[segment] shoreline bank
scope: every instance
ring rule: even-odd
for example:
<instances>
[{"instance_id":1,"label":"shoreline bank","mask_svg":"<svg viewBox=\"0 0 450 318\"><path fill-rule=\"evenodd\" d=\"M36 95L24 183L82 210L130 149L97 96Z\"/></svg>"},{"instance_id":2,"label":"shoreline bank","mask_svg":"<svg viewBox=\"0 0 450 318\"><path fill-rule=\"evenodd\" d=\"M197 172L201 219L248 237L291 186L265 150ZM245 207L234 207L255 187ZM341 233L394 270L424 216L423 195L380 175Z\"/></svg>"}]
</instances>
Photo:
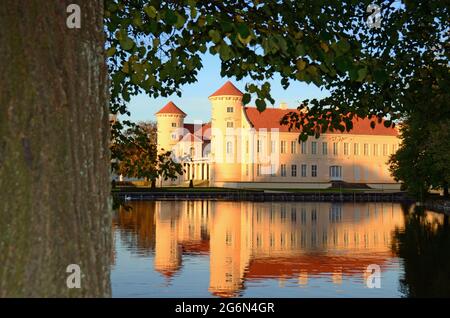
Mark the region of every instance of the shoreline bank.
<instances>
[{"instance_id":1,"label":"shoreline bank","mask_svg":"<svg viewBox=\"0 0 450 318\"><path fill-rule=\"evenodd\" d=\"M260 202L269 201L320 202L398 202L413 203L414 201L403 192L340 192L322 192L318 191L312 192L286 192L264 191L204 191L197 189L193 191L186 190L182 191L132 191L131 189L127 191L114 191L113 194L124 200L206 200L223 201L256 201Z\"/></svg>"}]
</instances>

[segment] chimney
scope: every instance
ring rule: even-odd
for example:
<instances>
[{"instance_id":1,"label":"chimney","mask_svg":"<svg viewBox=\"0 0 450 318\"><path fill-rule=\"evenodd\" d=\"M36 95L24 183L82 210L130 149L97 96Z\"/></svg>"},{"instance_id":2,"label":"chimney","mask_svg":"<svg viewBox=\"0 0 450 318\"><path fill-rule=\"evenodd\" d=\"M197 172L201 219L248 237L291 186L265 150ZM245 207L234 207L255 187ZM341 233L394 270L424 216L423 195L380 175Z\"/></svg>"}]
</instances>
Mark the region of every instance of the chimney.
<instances>
[{"instance_id":1,"label":"chimney","mask_svg":"<svg viewBox=\"0 0 450 318\"><path fill-rule=\"evenodd\" d=\"M288 108L288 106L286 102L281 102L279 108L284 110Z\"/></svg>"}]
</instances>

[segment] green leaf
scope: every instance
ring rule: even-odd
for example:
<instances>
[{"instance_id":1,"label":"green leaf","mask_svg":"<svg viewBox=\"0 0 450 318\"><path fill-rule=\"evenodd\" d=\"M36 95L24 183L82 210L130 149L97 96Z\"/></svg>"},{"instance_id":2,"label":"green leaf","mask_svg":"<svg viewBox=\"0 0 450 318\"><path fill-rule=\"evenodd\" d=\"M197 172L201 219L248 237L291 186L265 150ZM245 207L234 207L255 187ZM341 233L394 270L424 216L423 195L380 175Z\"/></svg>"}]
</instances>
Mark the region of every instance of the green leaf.
<instances>
[{"instance_id":1,"label":"green leaf","mask_svg":"<svg viewBox=\"0 0 450 318\"><path fill-rule=\"evenodd\" d=\"M252 38L252 37L250 34L247 38L243 38L240 34L238 34L238 38L239 40L242 44L247 45L249 42L250 44L250 42Z\"/></svg>"},{"instance_id":2,"label":"green leaf","mask_svg":"<svg viewBox=\"0 0 450 318\"><path fill-rule=\"evenodd\" d=\"M237 24L237 30L239 34L242 38L248 38L246 37L250 36L250 31L247 25L242 23L238 23L240 24Z\"/></svg>"},{"instance_id":3,"label":"green leaf","mask_svg":"<svg viewBox=\"0 0 450 318\"><path fill-rule=\"evenodd\" d=\"M219 51L220 57L223 61L226 61L232 58L233 57L233 53L229 46L224 43L225 44L220 45Z\"/></svg>"},{"instance_id":4,"label":"green leaf","mask_svg":"<svg viewBox=\"0 0 450 318\"><path fill-rule=\"evenodd\" d=\"M242 102L244 106L245 105L249 103L251 99L251 95L247 93L244 93L242 98Z\"/></svg>"},{"instance_id":5,"label":"green leaf","mask_svg":"<svg viewBox=\"0 0 450 318\"><path fill-rule=\"evenodd\" d=\"M345 53L350 50L350 45L346 39L343 39L337 42L337 48L341 53Z\"/></svg>"},{"instance_id":6,"label":"green leaf","mask_svg":"<svg viewBox=\"0 0 450 318\"><path fill-rule=\"evenodd\" d=\"M304 70L307 64L306 61L302 60L304 59L299 59L298 61L297 59L296 65L298 70L300 71Z\"/></svg>"},{"instance_id":7,"label":"green leaf","mask_svg":"<svg viewBox=\"0 0 450 318\"><path fill-rule=\"evenodd\" d=\"M306 50L304 45L302 44L304 43L298 43L296 47L296 54L299 56L304 56L306 54Z\"/></svg>"},{"instance_id":8,"label":"green leaf","mask_svg":"<svg viewBox=\"0 0 450 318\"><path fill-rule=\"evenodd\" d=\"M382 69L378 69L373 72L373 74L374 80L379 84L381 84L385 82L388 78L388 75L386 71Z\"/></svg>"},{"instance_id":9,"label":"green leaf","mask_svg":"<svg viewBox=\"0 0 450 318\"><path fill-rule=\"evenodd\" d=\"M220 33L216 30L213 29L209 31L208 34L211 38L214 43L219 43L222 39Z\"/></svg>"},{"instance_id":10,"label":"green leaf","mask_svg":"<svg viewBox=\"0 0 450 318\"><path fill-rule=\"evenodd\" d=\"M110 47L106 52L106 56L109 57L115 56L114 55L116 51L116 48L114 47Z\"/></svg>"},{"instance_id":11,"label":"green leaf","mask_svg":"<svg viewBox=\"0 0 450 318\"><path fill-rule=\"evenodd\" d=\"M256 99L255 103L257 108L260 112L265 110L266 108L266 104L264 100L259 98L257 99Z\"/></svg>"},{"instance_id":12,"label":"green leaf","mask_svg":"<svg viewBox=\"0 0 450 318\"><path fill-rule=\"evenodd\" d=\"M341 72L345 72L348 70L349 70L351 63L347 57L345 56L340 56L335 59L336 68Z\"/></svg>"},{"instance_id":13,"label":"green leaf","mask_svg":"<svg viewBox=\"0 0 450 318\"><path fill-rule=\"evenodd\" d=\"M157 9L156 11L155 7L151 6L146 6L144 7L144 11L150 18L154 19L155 18L157 14Z\"/></svg>"},{"instance_id":14,"label":"green leaf","mask_svg":"<svg viewBox=\"0 0 450 318\"><path fill-rule=\"evenodd\" d=\"M135 43L134 42L130 37L126 35L127 36L123 37L122 38L119 42L122 48L127 51L132 49Z\"/></svg>"},{"instance_id":15,"label":"green leaf","mask_svg":"<svg viewBox=\"0 0 450 318\"><path fill-rule=\"evenodd\" d=\"M169 9L167 9L164 16L164 22L169 25L175 25L177 23L178 19L176 14L173 10Z\"/></svg>"},{"instance_id":16,"label":"green leaf","mask_svg":"<svg viewBox=\"0 0 450 318\"><path fill-rule=\"evenodd\" d=\"M184 25L186 21L186 18L182 15L177 12L176 14L177 18L177 21L175 25L177 29L181 29Z\"/></svg>"},{"instance_id":17,"label":"green leaf","mask_svg":"<svg viewBox=\"0 0 450 318\"><path fill-rule=\"evenodd\" d=\"M358 72L357 80L358 82L362 82L366 77L367 73L367 68L364 67L364 68L359 69Z\"/></svg>"},{"instance_id":18,"label":"green leaf","mask_svg":"<svg viewBox=\"0 0 450 318\"><path fill-rule=\"evenodd\" d=\"M305 142L306 142L308 137L307 133L303 132L302 132L299 137L300 141Z\"/></svg>"}]
</instances>

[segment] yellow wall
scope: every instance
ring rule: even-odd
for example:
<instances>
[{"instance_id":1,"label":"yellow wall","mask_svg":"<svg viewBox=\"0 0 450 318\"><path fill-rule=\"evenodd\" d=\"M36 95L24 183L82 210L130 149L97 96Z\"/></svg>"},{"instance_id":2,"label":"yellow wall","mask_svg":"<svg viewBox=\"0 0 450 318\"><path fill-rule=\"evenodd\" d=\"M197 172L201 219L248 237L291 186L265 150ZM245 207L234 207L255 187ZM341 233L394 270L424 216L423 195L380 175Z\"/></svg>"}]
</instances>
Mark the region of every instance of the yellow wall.
<instances>
[{"instance_id":1,"label":"yellow wall","mask_svg":"<svg viewBox=\"0 0 450 318\"><path fill-rule=\"evenodd\" d=\"M302 147L298 141L298 133L280 132L262 132L249 131L244 138L244 145L249 139L249 150L245 147L243 156L242 181L269 182L327 182L331 180L329 166L342 166L342 179L347 182L366 183L395 183L388 170L387 162L394 149L398 148L399 138L392 136L386 136L338 134L323 134L317 139L311 137L306 142L306 153L302 153ZM317 177L312 177L312 165L317 165ZM286 164L286 176L281 175L281 164ZM296 165L296 176L291 176L292 165ZM302 165L306 165L306 177L302 176ZM315 141L316 145L316 154L312 154L312 145ZM323 143L327 144L327 154L323 154ZM368 155L364 154L364 147L366 143L369 150ZM333 143L337 143L337 155L333 151ZM281 153L281 142L285 144L285 152ZM344 155L344 144L348 145L348 153ZM271 165L275 166L275 175L271 174ZM257 140L261 141L259 153L257 150ZM355 156L354 144L358 145L358 152ZM272 141L275 141L274 154L272 150ZM258 164L262 166L258 177ZM295 153L292 153L292 145L295 145ZM374 147L378 148L377 154L374 153Z\"/></svg>"},{"instance_id":2,"label":"yellow wall","mask_svg":"<svg viewBox=\"0 0 450 318\"><path fill-rule=\"evenodd\" d=\"M214 96L209 98L212 106L211 131L211 140L212 144L211 155L211 164L212 168L211 175L211 179L215 181L240 181L241 177L241 166L240 162L241 146L241 142L239 136L236 132L242 125L243 108L242 97L238 96ZM227 153L227 143L231 143L230 153ZM233 107L233 112L227 112L229 107ZM233 127L228 127L228 123L232 123Z\"/></svg>"},{"instance_id":3,"label":"yellow wall","mask_svg":"<svg viewBox=\"0 0 450 318\"><path fill-rule=\"evenodd\" d=\"M179 140L178 136L182 134L183 130L184 122L184 116L179 114L165 113L161 113L156 115L157 119L157 142L158 152L162 149L169 151L173 149L177 144ZM175 139L171 136L174 134L178 135ZM172 127L172 123L175 123L176 127Z\"/></svg>"}]
</instances>

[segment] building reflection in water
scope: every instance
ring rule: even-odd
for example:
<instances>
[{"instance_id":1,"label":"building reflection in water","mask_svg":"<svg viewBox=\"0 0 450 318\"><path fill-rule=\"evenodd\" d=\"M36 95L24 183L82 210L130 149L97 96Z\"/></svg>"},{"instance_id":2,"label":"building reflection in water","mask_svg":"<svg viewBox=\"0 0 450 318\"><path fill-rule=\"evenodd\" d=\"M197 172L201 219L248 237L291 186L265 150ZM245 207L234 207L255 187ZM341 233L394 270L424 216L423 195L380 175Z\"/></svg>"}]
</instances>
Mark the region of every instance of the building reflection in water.
<instances>
[{"instance_id":1,"label":"building reflection in water","mask_svg":"<svg viewBox=\"0 0 450 318\"><path fill-rule=\"evenodd\" d=\"M340 285L345 277L358 277L364 285L365 269L370 264L377 264L384 270L392 257L392 239L394 230L401 231L405 223L405 216L399 204L381 203L344 203L252 202L188 201L161 201L157 202L130 202L131 210L121 207L114 219L114 225L122 232L121 237L129 248L145 255L154 253L154 269L167 277L173 277L181 269L183 254L210 254L210 267L209 292L214 295L224 297L238 296L247 282L270 278L278 278L282 287L285 279L293 279L301 286L306 287L310 279L317 276L326 277L334 284Z\"/></svg>"}]
</instances>

